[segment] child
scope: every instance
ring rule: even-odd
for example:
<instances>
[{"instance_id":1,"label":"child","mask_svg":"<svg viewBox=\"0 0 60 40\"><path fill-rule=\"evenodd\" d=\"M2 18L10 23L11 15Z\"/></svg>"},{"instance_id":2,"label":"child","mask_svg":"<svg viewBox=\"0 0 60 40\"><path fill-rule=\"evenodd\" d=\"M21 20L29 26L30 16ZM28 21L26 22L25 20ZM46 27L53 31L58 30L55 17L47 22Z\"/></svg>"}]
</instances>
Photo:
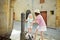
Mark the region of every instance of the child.
<instances>
[{"instance_id":1,"label":"child","mask_svg":"<svg viewBox=\"0 0 60 40\"><path fill-rule=\"evenodd\" d=\"M26 37L28 37L28 35L33 36L31 35L32 31L32 28L33 16L30 11L30 9L28 15L25 16L27 16L26 19L28 27L28 34L27 32Z\"/></svg>"},{"instance_id":2,"label":"child","mask_svg":"<svg viewBox=\"0 0 60 40\"><path fill-rule=\"evenodd\" d=\"M40 13L40 11L38 9L34 11L35 13L35 17L36 15L35 19L36 20L32 22L35 23L39 24L38 25L36 29L35 36L36 39L37 31L39 31L41 36L41 40L43 40L43 32L46 31L46 25L44 20Z\"/></svg>"},{"instance_id":3,"label":"child","mask_svg":"<svg viewBox=\"0 0 60 40\"><path fill-rule=\"evenodd\" d=\"M33 18L32 14L29 14L27 20L28 28L28 32L31 33L32 31L32 26Z\"/></svg>"}]
</instances>

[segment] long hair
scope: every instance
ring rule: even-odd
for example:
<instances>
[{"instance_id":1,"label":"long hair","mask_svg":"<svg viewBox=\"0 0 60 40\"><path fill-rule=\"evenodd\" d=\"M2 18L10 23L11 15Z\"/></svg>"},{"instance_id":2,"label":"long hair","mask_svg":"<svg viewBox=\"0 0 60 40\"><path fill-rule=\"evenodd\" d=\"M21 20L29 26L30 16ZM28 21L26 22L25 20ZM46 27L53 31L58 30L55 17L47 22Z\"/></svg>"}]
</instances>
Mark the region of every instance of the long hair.
<instances>
[{"instance_id":1,"label":"long hair","mask_svg":"<svg viewBox=\"0 0 60 40\"><path fill-rule=\"evenodd\" d=\"M27 20L28 16L31 12L32 11L28 10L26 12L26 18Z\"/></svg>"}]
</instances>

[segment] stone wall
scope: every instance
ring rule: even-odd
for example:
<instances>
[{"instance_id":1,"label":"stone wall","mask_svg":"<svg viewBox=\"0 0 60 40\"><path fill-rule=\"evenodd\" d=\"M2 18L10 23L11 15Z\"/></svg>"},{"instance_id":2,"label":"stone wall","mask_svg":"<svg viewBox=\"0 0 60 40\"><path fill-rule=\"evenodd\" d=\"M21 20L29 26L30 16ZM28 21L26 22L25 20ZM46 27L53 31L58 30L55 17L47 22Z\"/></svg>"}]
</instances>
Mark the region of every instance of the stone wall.
<instances>
[{"instance_id":1,"label":"stone wall","mask_svg":"<svg viewBox=\"0 0 60 40\"><path fill-rule=\"evenodd\" d=\"M56 9L56 27L60 27L60 0L57 0Z\"/></svg>"},{"instance_id":2,"label":"stone wall","mask_svg":"<svg viewBox=\"0 0 60 40\"><path fill-rule=\"evenodd\" d=\"M10 13L11 13L10 8L10 0L0 0L0 36L2 34L6 34L10 32L11 32L12 27L11 23L12 25L10 17L11 16Z\"/></svg>"}]
</instances>

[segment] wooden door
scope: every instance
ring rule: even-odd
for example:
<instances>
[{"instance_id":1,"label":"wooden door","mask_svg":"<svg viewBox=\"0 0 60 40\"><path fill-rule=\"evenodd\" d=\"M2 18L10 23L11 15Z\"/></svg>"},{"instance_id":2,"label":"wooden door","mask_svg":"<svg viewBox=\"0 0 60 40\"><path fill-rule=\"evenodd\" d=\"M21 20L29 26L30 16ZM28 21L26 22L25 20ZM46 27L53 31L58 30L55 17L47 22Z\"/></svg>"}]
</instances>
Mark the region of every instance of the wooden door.
<instances>
[{"instance_id":1,"label":"wooden door","mask_svg":"<svg viewBox=\"0 0 60 40\"><path fill-rule=\"evenodd\" d=\"M42 11L40 12L47 26L47 11Z\"/></svg>"}]
</instances>

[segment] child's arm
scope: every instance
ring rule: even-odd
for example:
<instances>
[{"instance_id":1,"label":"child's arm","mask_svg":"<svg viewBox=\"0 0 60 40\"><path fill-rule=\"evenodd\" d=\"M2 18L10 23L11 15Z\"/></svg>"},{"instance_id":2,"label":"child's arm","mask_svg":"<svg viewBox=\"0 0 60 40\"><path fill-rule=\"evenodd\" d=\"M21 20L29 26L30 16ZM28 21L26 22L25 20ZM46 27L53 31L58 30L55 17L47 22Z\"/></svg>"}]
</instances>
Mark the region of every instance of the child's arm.
<instances>
[{"instance_id":1,"label":"child's arm","mask_svg":"<svg viewBox=\"0 0 60 40\"><path fill-rule=\"evenodd\" d=\"M37 23L38 25L40 20L34 20L32 23L32 24Z\"/></svg>"},{"instance_id":2,"label":"child's arm","mask_svg":"<svg viewBox=\"0 0 60 40\"><path fill-rule=\"evenodd\" d=\"M29 21L25 19L24 22L28 22Z\"/></svg>"}]
</instances>

